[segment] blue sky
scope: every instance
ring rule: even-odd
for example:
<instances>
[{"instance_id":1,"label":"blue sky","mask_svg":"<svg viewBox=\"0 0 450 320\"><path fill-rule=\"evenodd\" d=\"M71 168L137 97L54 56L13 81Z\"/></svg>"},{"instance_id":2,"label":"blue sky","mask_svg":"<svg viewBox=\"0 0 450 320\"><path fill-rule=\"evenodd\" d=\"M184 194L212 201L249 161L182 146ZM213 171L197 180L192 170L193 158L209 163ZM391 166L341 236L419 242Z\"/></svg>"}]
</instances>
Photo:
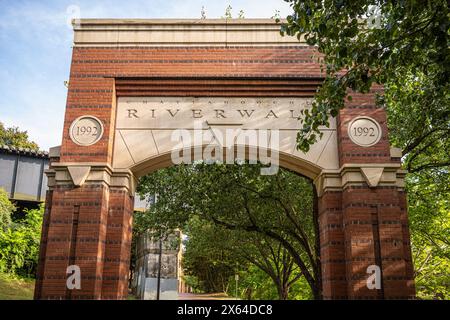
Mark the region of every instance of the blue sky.
<instances>
[{"instance_id":1,"label":"blue sky","mask_svg":"<svg viewBox=\"0 0 450 320\"><path fill-rule=\"evenodd\" d=\"M0 0L0 121L7 126L18 126L23 130L27 130L31 139L39 144L42 149L46 150L61 143L63 121L67 90L63 82L69 78L69 74L73 33L69 21L74 17L89 18L199 18L202 6L206 9L207 18L220 18L229 4L235 17L242 8L246 18L268 18L274 15L275 10L279 10L282 18L290 13L289 5L282 0L243 0L239 1L227 0L153 0L74 1L68 0L41 1Z\"/></svg>"}]
</instances>

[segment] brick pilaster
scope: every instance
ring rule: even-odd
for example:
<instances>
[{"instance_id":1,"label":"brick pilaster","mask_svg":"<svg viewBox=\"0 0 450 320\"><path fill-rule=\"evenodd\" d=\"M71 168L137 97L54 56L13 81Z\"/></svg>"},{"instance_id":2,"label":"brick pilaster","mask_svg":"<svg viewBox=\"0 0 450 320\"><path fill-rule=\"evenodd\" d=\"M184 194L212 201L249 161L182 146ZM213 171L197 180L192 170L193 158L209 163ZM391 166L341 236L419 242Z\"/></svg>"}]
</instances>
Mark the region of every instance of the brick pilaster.
<instances>
[{"instance_id":1,"label":"brick pilaster","mask_svg":"<svg viewBox=\"0 0 450 320\"><path fill-rule=\"evenodd\" d=\"M132 218L134 199L127 190L116 188L112 188L110 198L110 205L108 213L105 260L103 272L102 299L125 299L128 292L128 285L131 249L132 233Z\"/></svg>"},{"instance_id":2,"label":"brick pilaster","mask_svg":"<svg viewBox=\"0 0 450 320\"><path fill-rule=\"evenodd\" d=\"M101 299L102 277L105 246L107 208L108 204L108 188L101 185L89 185L77 188L70 186L56 186L53 191L52 205L49 220L48 233L45 253L45 260L42 267L43 271L40 286L39 299ZM76 265L80 267L81 273L81 290L68 290L66 284L67 275L66 270L69 265Z\"/></svg>"},{"instance_id":3,"label":"brick pilaster","mask_svg":"<svg viewBox=\"0 0 450 320\"><path fill-rule=\"evenodd\" d=\"M348 299L402 299L414 297L414 286L412 276L412 265L404 190L396 184L388 185L381 184L371 188L366 181L362 183L353 183L343 186L342 199L343 229L345 240L345 255ZM337 123L340 164L344 166L350 164L358 164L362 166L399 164L399 158L391 158L385 110L375 105L375 90L369 95L353 94L353 100L339 114ZM347 133L348 125L353 118L361 115L370 116L380 124L383 133L380 141L372 147L362 147L355 144L349 138ZM376 265L381 268L382 276L382 288L378 290L368 290L367 285L367 268L371 265Z\"/></svg>"},{"instance_id":4,"label":"brick pilaster","mask_svg":"<svg viewBox=\"0 0 450 320\"><path fill-rule=\"evenodd\" d=\"M53 190L49 189L46 194L45 209L43 219L42 231L41 232L40 247L38 261L38 266L36 274L36 278L34 295L34 299L41 299L41 295L42 281L44 274L45 259L47 254L48 232L50 222L50 218L52 206Z\"/></svg>"},{"instance_id":5,"label":"brick pilaster","mask_svg":"<svg viewBox=\"0 0 450 320\"><path fill-rule=\"evenodd\" d=\"M345 256L344 235L342 227L342 191L326 191L318 198L319 212L320 246L323 295L323 299L347 299L345 260Z\"/></svg>"}]
</instances>

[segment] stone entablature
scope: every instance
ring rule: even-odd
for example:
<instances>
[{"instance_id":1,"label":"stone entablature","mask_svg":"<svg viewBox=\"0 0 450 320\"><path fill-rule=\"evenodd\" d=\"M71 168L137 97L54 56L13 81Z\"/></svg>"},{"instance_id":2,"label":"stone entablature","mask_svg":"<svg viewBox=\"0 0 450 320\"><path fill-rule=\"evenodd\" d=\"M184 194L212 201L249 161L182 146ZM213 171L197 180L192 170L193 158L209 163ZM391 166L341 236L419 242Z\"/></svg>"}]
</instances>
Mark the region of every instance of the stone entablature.
<instances>
[{"instance_id":1,"label":"stone entablature","mask_svg":"<svg viewBox=\"0 0 450 320\"><path fill-rule=\"evenodd\" d=\"M279 32L280 24L276 24L274 19L206 19L202 20L194 19L84 19L72 21L75 33L74 42L75 47L90 46L205 46L212 46L235 45L242 46L299 45L299 40L295 37L282 37Z\"/></svg>"},{"instance_id":2,"label":"stone entablature","mask_svg":"<svg viewBox=\"0 0 450 320\"><path fill-rule=\"evenodd\" d=\"M404 188L404 178L406 174L406 171L402 169L400 164L392 163L368 164L362 163L364 164L346 164L337 170L324 170L314 179L314 183L319 196L328 191L341 191L349 186L369 186L370 188L381 187L393 187L402 192Z\"/></svg>"},{"instance_id":3,"label":"stone entablature","mask_svg":"<svg viewBox=\"0 0 450 320\"><path fill-rule=\"evenodd\" d=\"M398 164L386 163L384 164L351 164L345 165L336 170L311 171L309 174L316 174L312 178L319 196L328 191L340 191L349 186L368 186L373 188L380 186L396 187L401 192L404 188L404 178L407 172ZM102 185L110 187L123 188L133 195L137 184L137 179L140 175L138 171L134 173L129 169L114 169L110 165L103 163L54 163L51 169L46 170L49 188L51 189L58 185L63 185L72 184L79 187L83 185ZM291 165L290 169L302 174L306 173L305 168L299 159L296 161L291 158ZM166 158L163 163L159 163L159 168L167 167L171 165L170 159ZM154 170L146 169L150 172Z\"/></svg>"}]
</instances>

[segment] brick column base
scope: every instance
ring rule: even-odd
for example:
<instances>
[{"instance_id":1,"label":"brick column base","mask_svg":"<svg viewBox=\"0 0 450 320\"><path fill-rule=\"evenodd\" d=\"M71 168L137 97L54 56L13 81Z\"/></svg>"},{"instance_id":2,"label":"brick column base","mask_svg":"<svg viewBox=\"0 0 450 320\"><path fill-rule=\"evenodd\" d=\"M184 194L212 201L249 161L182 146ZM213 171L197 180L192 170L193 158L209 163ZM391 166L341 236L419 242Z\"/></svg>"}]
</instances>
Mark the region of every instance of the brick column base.
<instances>
[{"instance_id":1,"label":"brick column base","mask_svg":"<svg viewBox=\"0 0 450 320\"><path fill-rule=\"evenodd\" d=\"M366 186L350 186L344 190L342 203L343 209L343 228L345 236L346 250L347 289L349 294L348 299L413 299L415 292L412 272L411 250L408 236L404 234L407 224L406 208L402 204L405 196L403 192L399 192L396 187L386 187L370 188ZM369 289L367 285L367 268L372 265L380 267L382 279L380 289Z\"/></svg>"},{"instance_id":2,"label":"brick column base","mask_svg":"<svg viewBox=\"0 0 450 320\"><path fill-rule=\"evenodd\" d=\"M133 193L134 179L131 173L123 172L115 173L106 165L88 168L86 181L80 186L76 186L72 183L68 166L63 164L53 164L48 173L50 189L47 198L41 244L40 258L35 291L35 299L125 299L127 295L132 231ZM80 288L67 288L67 278L74 273L68 271L69 266L79 267L80 273Z\"/></svg>"},{"instance_id":3,"label":"brick column base","mask_svg":"<svg viewBox=\"0 0 450 320\"><path fill-rule=\"evenodd\" d=\"M103 272L102 295L102 299L126 299L128 292L128 286L131 248L132 234L132 218L134 198L128 194L127 190L116 188L111 190L110 197L109 210L107 226L106 247L104 267Z\"/></svg>"},{"instance_id":4,"label":"brick column base","mask_svg":"<svg viewBox=\"0 0 450 320\"><path fill-rule=\"evenodd\" d=\"M324 299L413 299L415 295L411 254L404 192L398 191L396 187L388 187L370 188L366 186L350 186L341 191L326 191L319 198L319 220L323 293ZM370 275L368 268L372 265L379 266L381 271L381 289L369 289L367 282Z\"/></svg>"},{"instance_id":5,"label":"brick column base","mask_svg":"<svg viewBox=\"0 0 450 320\"><path fill-rule=\"evenodd\" d=\"M323 299L347 299L347 286L346 277L344 235L342 225L342 191L327 191L318 197L319 217L320 245Z\"/></svg>"}]
</instances>

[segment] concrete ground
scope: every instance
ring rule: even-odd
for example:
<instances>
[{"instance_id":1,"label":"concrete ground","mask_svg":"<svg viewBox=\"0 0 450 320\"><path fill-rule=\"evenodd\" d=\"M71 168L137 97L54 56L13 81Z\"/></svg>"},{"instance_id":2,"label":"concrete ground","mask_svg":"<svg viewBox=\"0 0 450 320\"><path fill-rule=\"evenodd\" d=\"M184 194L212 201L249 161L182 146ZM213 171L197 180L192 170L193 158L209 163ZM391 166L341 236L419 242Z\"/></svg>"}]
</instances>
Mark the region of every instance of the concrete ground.
<instances>
[{"instance_id":1,"label":"concrete ground","mask_svg":"<svg viewBox=\"0 0 450 320\"><path fill-rule=\"evenodd\" d=\"M184 293L179 293L179 297L178 300L237 300L233 297L230 297L223 293L216 293L204 294Z\"/></svg>"}]
</instances>

